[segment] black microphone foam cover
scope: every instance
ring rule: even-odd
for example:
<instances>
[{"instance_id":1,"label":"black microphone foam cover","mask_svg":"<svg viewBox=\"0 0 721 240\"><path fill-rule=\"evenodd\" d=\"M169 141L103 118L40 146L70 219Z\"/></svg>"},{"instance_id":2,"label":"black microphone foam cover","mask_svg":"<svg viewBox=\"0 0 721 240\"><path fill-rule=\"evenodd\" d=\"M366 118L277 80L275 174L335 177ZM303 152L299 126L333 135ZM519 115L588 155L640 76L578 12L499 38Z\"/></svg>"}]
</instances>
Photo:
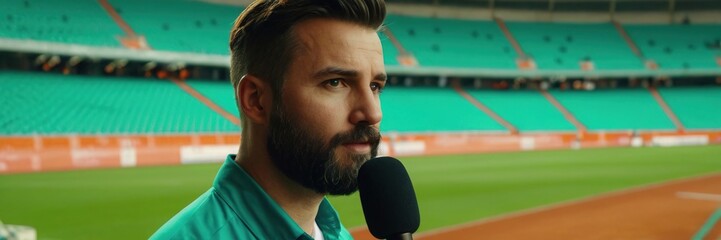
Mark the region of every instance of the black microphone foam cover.
<instances>
[{"instance_id":1,"label":"black microphone foam cover","mask_svg":"<svg viewBox=\"0 0 721 240\"><path fill-rule=\"evenodd\" d=\"M363 164L359 171L358 180L361 202L368 227L373 236L380 239L385 239L389 237L405 233L414 233L418 228L420 224L420 216L416 196L409 176L406 170L400 161L391 157L381 157L372 159Z\"/></svg>"}]
</instances>

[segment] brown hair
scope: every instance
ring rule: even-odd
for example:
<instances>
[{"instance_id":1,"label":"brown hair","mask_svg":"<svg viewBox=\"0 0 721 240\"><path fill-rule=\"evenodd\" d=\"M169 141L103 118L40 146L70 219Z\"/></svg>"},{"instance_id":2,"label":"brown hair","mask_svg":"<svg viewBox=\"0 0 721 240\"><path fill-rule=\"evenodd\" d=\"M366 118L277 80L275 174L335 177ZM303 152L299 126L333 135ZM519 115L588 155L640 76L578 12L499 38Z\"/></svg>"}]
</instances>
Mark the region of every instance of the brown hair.
<instances>
[{"instance_id":1,"label":"brown hair","mask_svg":"<svg viewBox=\"0 0 721 240\"><path fill-rule=\"evenodd\" d=\"M284 74L294 55L294 51L298 43L293 33L293 26L302 21L313 18L327 18L350 22L378 30L385 18L386 12L384 0L257 0L248 6L237 18L232 29L230 39L231 60L230 73L231 82L235 88L244 74L251 74L270 83L274 98L278 98L284 79ZM243 120L243 128L247 126Z\"/></svg>"}]
</instances>

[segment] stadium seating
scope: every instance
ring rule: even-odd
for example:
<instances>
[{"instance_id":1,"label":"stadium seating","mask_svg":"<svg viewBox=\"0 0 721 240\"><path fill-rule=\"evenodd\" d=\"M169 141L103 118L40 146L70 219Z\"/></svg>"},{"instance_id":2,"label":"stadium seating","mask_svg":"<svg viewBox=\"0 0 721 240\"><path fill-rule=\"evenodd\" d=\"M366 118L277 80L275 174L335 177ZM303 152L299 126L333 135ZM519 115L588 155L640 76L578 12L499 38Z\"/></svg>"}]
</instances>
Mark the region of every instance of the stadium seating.
<instances>
[{"instance_id":1,"label":"stadium seating","mask_svg":"<svg viewBox=\"0 0 721 240\"><path fill-rule=\"evenodd\" d=\"M395 66L400 65L398 59L398 55L399 55L398 51L392 43L389 37L382 33L378 33L379 37L380 38L383 50L384 64L387 66Z\"/></svg>"},{"instance_id":2,"label":"stadium seating","mask_svg":"<svg viewBox=\"0 0 721 240\"><path fill-rule=\"evenodd\" d=\"M34 73L0 72L0 89L4 90L0 111L0 134L10 135L39 133L46 134L97 134L216 132L237 132L239 128L217 114L170 82L165 80L47 75ZM404 16L390 14L384 23L404 48L414 55L422 67L516 70L516 53L494 21L447 19ZM153 50L228 55L228 32L243 7L214 4L195 0L109 0L110 4L137 33L144 36ZM581 60L591 60L598 70L639 70L645 68L641 59L634 54L611 23L562 23L505 21L508 28L525 52L534 59L540 70L579 70ZM57 1L53 0L6 0L0 8L0 38L27 39L94 46L122 47L117 38L125 34L96 0ZM383 132L506 131L503 127L449 88L417 87L388 87L382 95L384 112ZM616 89L589 91L550 91L561 103L590 130L675 130L674 126L646 89ZM672 25L624 24L625 29L647 59L654 59L662 69L719 69L714 57L721 56L721 50L706 46L721 39L720 24ZM537 91L511 91L467 90L471 95L523 132L534 131L572 131L576 129ZM714 88L673 88L659 90L687 129L721 129L721 117L715 109L721 100L721 90ZM230 84L224 81L189 80L188 84L231 114L239 116ZM398 50L382 31L380 37L387 67L399 65ZM184 106L176 109L168 106Z\"/></svg>"},{"instance_id":3,"label":"stadium seating","mask_svg":"<svg viewBox=\"0 0 721 240\"><path fill-rule=\"evenodd\" d=\"M158 80L112 77L67 76L51 74L8 72L0 72L0 89L6 90L0 102L0 135L55 134L102 134L238 132L239 128L167 80ZM423 132L488 131L506 132L506 129L450 88L428 87L404 87L392 86L386 88L381 96L384 116L380 129L384 132L418 133ZM675 127L646 89L614 89L589 91L569 91L551 90L551 94L591 131L644 130L675 130ZM468 89L468 93L516 127L521 132L546 131L575 131L574 127L539 92L528 90L513 90L505 91ZM687 129L721 129L721 113L716 110L721 99L721 89L710 87L692 87L688 88L666 88L658 90ZM224 81L192 80L186 83L231 114L239 116L230 84Z\"/></svg>"},{"instance_id":4,"label":"stadium seating","mask_svg":"<svg viewBox=\"0 0 721 240\"><path fill-rule=\"evenodd\" d=\"M646 89L612 89L608 90L582 91L564 91L556 90L549 92L582 123L590 130L674 130L675 126L665 114L660 106Z\"/></svg>"},{"instance_id":5,"label":"stadium seating","mask_svg":"<svg viewBox=\"0 0 721 240\"><path fill-rule=\"evenodd\" d=\"M381 125L381 131L388 132L428 132L451 131L506 131L506 129L467 101L452 89L446 88L431 88L415 87L411 88L399 87L387 87L381 95L382 106L384 115Z\"/></svg>"},{"instance_id":6,"label":"stadium seating","mask_svg":"<svg viewBox=\"0 0 721 240\"><path fill-rule=\"evenodd\" d=\"M491 21L477 21L446 19L438 19L389 15L385 23L407 50L415 56L421 66L434 67L482 68L489 69L515 69L516 54L496 24Z\"/></svg>"},{"instance_id":7,"label":"stadium seating","mask_svg":"<svg viewBox=\"0 0 721 240\"><path fill-rule=\"evenodd\" d=\"M68 1L46 0L4 0L0 7L0 37L5 38L27 39L84 45L117 47L121 46L116 37L124 35L121 30L95 0L78 0Z\"/></svg>"},{"instance_id":8,"label":"stadium seating","mask_svg":"<svg viewBox=\"0 0 721 240\"><path fill-rule=\"evenodd\" d=\"M228 81L221 81L199 80L189 80L185 82L192 87L201 94L215 103L229 113L233 114L235 116L239 116L239 112L235 100L234 93L232 84Z\"/></svg>"},{"instance_id":9,"label":"stadium seating","mask_svg":"<svg viewBox=\"0 0 721 240\"><path fill-rule=\"evenodd\" d=\"M564 118L560 111L559 111L537 91L527 90L510 91L484 90L466 90L471 95L522 132L535 131L572 131L576 130L574 126Z\"/></svg>"},{"instance_id":10,"label":"stadium seating","mask_svg":"<svg viewBox=\"0 0 721 240\"><path fill-rule=\"evenodd\" d=\"M420 66L431 67L498 69L516 69L516 53L494 21L446 19L392 15L387 16L386 24L404 48L415 56ZM229 53L228 46L229 31L234 20L242 10L243 6L230 6L190 0L109 0L109 2L136 33L144 36L152 49L170 51L225 55ZM616 70L645 69L642 59L636 57L611 23L580 24L570 23L520 22L506 21L508 28L525 52L534 59L539 69L556 70L579 70L581 60L591 60L597 70ZM28 39L95 46L121 47L118 39L125 34L102 8L98 2L93 0L62 1L42 0L8 0L0 9L0 38ZM707 48L708 43L721 39L717 24L671 25L626 24L624 27L646 57L656 61L662 69L701 69L718 68L715 59L720 50ZM397 50L385 34L379 33L383 45L386 65L399 66Z\"/></svg>"},{"instance_id":11,"label":"stadium seating","mask_svg":"<svg viewBox=\"0 0 721 240\"><path fill-rule=\"evenodd\" d=\"M673 88L665 88L659 89L659 93L663 96L668 105L672 109L686 129L721 129L721 88L715 87L675 87Z\"/></svg>"},{"instance_id":12,"label":"stadium seating","mask_svg":"<svg viewBox=\"0 0 721 240\"><path fill-rule=\"evenodd\" d=\"M239 6L218 5L196 1L158 0L151 1L141 0L110 0L110 2L129 25L140 35L144 35L151 48L159 50L226 55L229 54L228 39L233 22L243 8Z\"/></svg>"},{"instance_id":13,"label":"stadium seating","mask_svg":"<svg viewBox=\"0 0 721 240\"><path fill-rule=\"evenodd\" d=\"M721 55L721 49L711 49L706 46L713 41L721 41L721 25L715 24L675 25L632 25L630 24L625 26L628 33L646 57L655 61L661 69L706 69L719 67L715 61L715 56Z\"/></svg>"},{"instance_id":14,"label":"stadium seating","mask_svg":"<svg viewBox=\"0 0 721 240\"><path fill-rule=\"evenodd\" d=\"M539 69L566 70L581 70L580 61L585 60L590 60L595 64L595 69L604 70L644 69L643 62L635 56L629 47L611 23L588 24L556 23L530 22L509 22L505 23L527 55L534 59Z\"/></svg>"},{"instance_id":15,"label":"stadium seating","mask_svg":"<svg viewBox=\"0 0 721 240\"><path fill-rule=\"evenodd\" d=\"M50 74L0 72L0 89L3 89L3 96L0 100L0 110L3 114L0 120L0 135L24 135L36 133L47 134L67 134L72 133L89 134L180 133L194 132L198 133L209 132L236 132L240 129L213 111L169 81L161 80L75 76L66 76Z\"/></svg>"}]
</instances>

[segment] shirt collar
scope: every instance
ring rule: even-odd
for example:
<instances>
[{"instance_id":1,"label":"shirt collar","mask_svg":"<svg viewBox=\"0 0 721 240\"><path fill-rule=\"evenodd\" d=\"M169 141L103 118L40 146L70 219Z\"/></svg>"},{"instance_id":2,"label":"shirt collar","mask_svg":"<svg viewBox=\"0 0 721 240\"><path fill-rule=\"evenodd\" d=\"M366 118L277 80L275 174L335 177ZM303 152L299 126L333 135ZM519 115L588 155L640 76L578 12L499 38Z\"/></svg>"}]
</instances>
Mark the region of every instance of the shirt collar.
<instances>
[{"instance_id":1,"label":"shirt collar","mask_svg":"<svg viewBox=\"0 0 721 240\"><path fill-rule=\"evenodd\" d=\"M318 213L315 220L324 235L325 239L340 239L340 235L343 230L339 217L336 211L332 206L328 200L325 197L320 204Z\"/></svg>"},{"instance_id":2,"label":"shirt collar","mask_svg":"<svg viewBox=\"0 0 721 240\"><path fill-rule=\"evenodd\" d=\"M215 179L213 186L229 206L251 231L255 236L262 239L265 236L273 236L272 239L311 239L288 215L255 181L246 171L236 164L234 160L236 155L230 153ZM342 228L337 213L325 197L320 204L318 213L316 218L316 222L327 239L335 239L340 235Z\"/></svg>"}]
</instances>

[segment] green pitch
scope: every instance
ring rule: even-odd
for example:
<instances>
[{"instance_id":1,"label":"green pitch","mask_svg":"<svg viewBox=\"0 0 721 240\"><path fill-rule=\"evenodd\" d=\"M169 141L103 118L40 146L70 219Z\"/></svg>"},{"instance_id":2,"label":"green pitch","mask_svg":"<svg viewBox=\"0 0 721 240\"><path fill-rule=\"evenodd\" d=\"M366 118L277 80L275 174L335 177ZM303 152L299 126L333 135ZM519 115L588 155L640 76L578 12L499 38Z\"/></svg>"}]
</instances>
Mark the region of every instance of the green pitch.
<instances>
[{"instance_id":1,"label":"green pitch","mask_svg":"<svg viewBox=\"0 0 721 240\"><path fill-rule=\"evenodd\" d=\"M402 159L413 179L421 209L422 222L421 231L476 220L482 218L579 198L628 187L721 171L721 145L703 147L645 148L638 149L624 148L527 152L426 157L408 157ZM0 220L8 224L30 225L36 228L40 239L145 239L168 219L209 187L220 164L93 170L0 176ZM339 212L346 226L350 228L365 224L357 195L348 197L332 197L331 200Z\"/></svg>"}]
</instances>

